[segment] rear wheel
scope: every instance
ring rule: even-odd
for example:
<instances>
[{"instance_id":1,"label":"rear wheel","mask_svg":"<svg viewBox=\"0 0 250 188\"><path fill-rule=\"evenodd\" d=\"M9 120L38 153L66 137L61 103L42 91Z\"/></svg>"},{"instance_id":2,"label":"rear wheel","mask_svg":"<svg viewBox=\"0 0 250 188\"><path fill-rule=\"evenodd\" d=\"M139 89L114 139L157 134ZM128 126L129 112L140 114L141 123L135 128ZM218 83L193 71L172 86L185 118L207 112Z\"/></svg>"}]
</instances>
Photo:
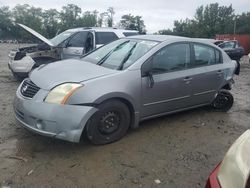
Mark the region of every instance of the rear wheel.
<instances>
[{"instance_id":1,"label":"rear wheel","mask_svg":"<svg viewBox=\"0 0 250 188\"><path fill-rule=\"evenodd\" d=\"M123 103L117 100L110 100L99 105L98 109L99 109L91 118L88 122L86 126L86 133L89 140L93 143L97 145L99 145L111 143L120 139L125 135L129 127L131 118L130 116L130 112L127 106Z\"/></svg>"},{"instance_id":2,"label":"rear wheel","mask_svg":"<svg viewBox=\"0 0 250 188\"><path fill-rule=\"evenodd\" d=\"M234 102L234 100L233 96L229 91L225 90L220 90L212 104L212 107L217 110L221 111L226 112L231 108Z\"/></svg>"}]
</instances>

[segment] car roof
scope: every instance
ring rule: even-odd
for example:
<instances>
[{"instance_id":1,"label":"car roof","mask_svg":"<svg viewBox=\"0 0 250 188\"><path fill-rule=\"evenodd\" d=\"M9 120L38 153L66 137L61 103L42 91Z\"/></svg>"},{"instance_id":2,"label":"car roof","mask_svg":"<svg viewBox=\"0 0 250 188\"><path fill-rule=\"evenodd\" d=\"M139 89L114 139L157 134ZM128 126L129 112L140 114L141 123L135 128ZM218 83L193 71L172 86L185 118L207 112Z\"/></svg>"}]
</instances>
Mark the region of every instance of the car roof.
<instances>
[{"instance_id":1,"label":"car roof","mask_svg":"<svg viewBox=\"0 0 250 188\"><path fill-rule=\"evenodd\" d=\"M112 31L113 32L125 32L138 33L138 31L134 30L119 29L110 27L83 27L79 28L75 28L66 30L69 31L75 32L84 31L88 31L90 30L99 31L106 32L104 31L108 32Z\"/></svg>"},{"instance_id":2,"label":"car roof","mask_svg":"<svg viewBox=\"0 0 250 188\"><path fill-rule=\"evenodd\" d=\"M216 46L216 45L211 42L207 40L202 40L198 38L192 38L179 36L169 35L160 35L155 34L151 35L137 35L126 37L127 38L143 40L146 40L160 42L160 43L167 42L171 43L178 42L190 42L201 43L212 46L218 49L221 49Z\"/></svg>"},{"instance_id":3,"label":"car roof","mask_svg":"<svg viewBox=\"0 0 250 188\"><path fill-rule=\"evenodd\" d=\"M170 40L172 41L175 40L182 40L180 39L184 40L182 39L186 40L190 40L190 38L186 37L177 36L169 35L137 35L128 37L126 38L130 38L137 39L146 40L150 40L155 41L162 42Z\"/></svg>"}]
</instances>

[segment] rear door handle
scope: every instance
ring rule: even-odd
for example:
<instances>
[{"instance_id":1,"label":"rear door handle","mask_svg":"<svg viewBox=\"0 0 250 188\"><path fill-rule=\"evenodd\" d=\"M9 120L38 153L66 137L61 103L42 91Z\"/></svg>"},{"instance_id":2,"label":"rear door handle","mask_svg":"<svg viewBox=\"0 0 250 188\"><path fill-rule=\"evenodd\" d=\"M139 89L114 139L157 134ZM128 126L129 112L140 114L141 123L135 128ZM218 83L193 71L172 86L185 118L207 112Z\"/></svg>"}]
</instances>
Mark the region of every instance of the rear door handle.
<instances>
[{"instance_id":1,"label":"rear door handle","mask_svg":"<svg viewBox=\"0 0 250 188\"><path fill-rule=\"evenodd\" d=\"M223 73L222 70L218 70L217 73L219 75Z\"/></svg>"},{"instance_id":2,"label":"rear door handle","mask_svg":"<svg viewBox=\"0 0 250 188\"><path fill-rule=\"evenodd\" d=\"M218 70L217 73L216 73L218 78L221 78L223 74L223 71L222 70Z\"/></svg>"},{"instance_id":3,"label":"rear door handle","mask_svg":"<svg viewBox=\"0 0 250 188\"><path fill-rule=\"evenodd\" d=\"M182 80L185 82L191 81L193 79L190 77L186 77Z\"/></svg>"}]
</instances>

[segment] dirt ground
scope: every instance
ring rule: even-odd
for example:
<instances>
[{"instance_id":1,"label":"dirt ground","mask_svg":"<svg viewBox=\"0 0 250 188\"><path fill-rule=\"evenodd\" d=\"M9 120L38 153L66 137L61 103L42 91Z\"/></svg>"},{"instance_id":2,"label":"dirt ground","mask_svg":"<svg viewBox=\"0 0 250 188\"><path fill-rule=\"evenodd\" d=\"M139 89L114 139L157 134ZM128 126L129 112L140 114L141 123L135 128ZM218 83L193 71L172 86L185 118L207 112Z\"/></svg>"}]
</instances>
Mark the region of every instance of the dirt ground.
<instances>
[{"instance_id":1,"label":"dirt ground","mask_svg":"<svg viewBox=\"0 0 250 188\"><path fill-rule=\"evenodd\" d=\"M12 106L12 102L19 83L12 76L7 66L8 53L15 45L0 44L0 138L0 187L115 187L156 187L179 188L198 188L203 187L209 174L222 159L229 147L237 137L250 127L250 65L246 59L242 66L241 75L235 78L236 82L232 91L236 100L233 107L228 113L215 112L207 107L141 122L139 130L131 131L121 140L115 143L103 146L94 146L84 140L79 144L75 144L40 136L25 130L15 120ZM154 180L160 180L159 185Z\"/></svg>"}]
</instances>

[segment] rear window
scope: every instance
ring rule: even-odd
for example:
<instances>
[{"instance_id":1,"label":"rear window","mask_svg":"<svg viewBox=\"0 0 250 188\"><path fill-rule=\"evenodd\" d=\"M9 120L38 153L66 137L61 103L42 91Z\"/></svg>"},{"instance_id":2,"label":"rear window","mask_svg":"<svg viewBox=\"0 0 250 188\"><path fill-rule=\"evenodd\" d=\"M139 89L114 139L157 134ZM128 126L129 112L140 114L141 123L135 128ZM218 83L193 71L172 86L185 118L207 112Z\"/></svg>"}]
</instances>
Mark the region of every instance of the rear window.
<instances>
[{"instance_id":1,"label":"rear window","mask_svg":"<svg viewBox=\"0 0 250 188\"><path fill-rule=\"evenodd\" d=\"M139 35L139 33L137 32L123 32L124 36L128 37L129 36Z\"/></svg>"},{"instance_id":2,"label":"rear window","mask_svg":"<svg viewBox=\"0 0 250 188\"><path fill-rule=\"evenodd\" d=\"M118 36L113 32L97 32L95 33L96 39L96 44L106 44L118 39Z\"/></svg>"}]
</instances>

